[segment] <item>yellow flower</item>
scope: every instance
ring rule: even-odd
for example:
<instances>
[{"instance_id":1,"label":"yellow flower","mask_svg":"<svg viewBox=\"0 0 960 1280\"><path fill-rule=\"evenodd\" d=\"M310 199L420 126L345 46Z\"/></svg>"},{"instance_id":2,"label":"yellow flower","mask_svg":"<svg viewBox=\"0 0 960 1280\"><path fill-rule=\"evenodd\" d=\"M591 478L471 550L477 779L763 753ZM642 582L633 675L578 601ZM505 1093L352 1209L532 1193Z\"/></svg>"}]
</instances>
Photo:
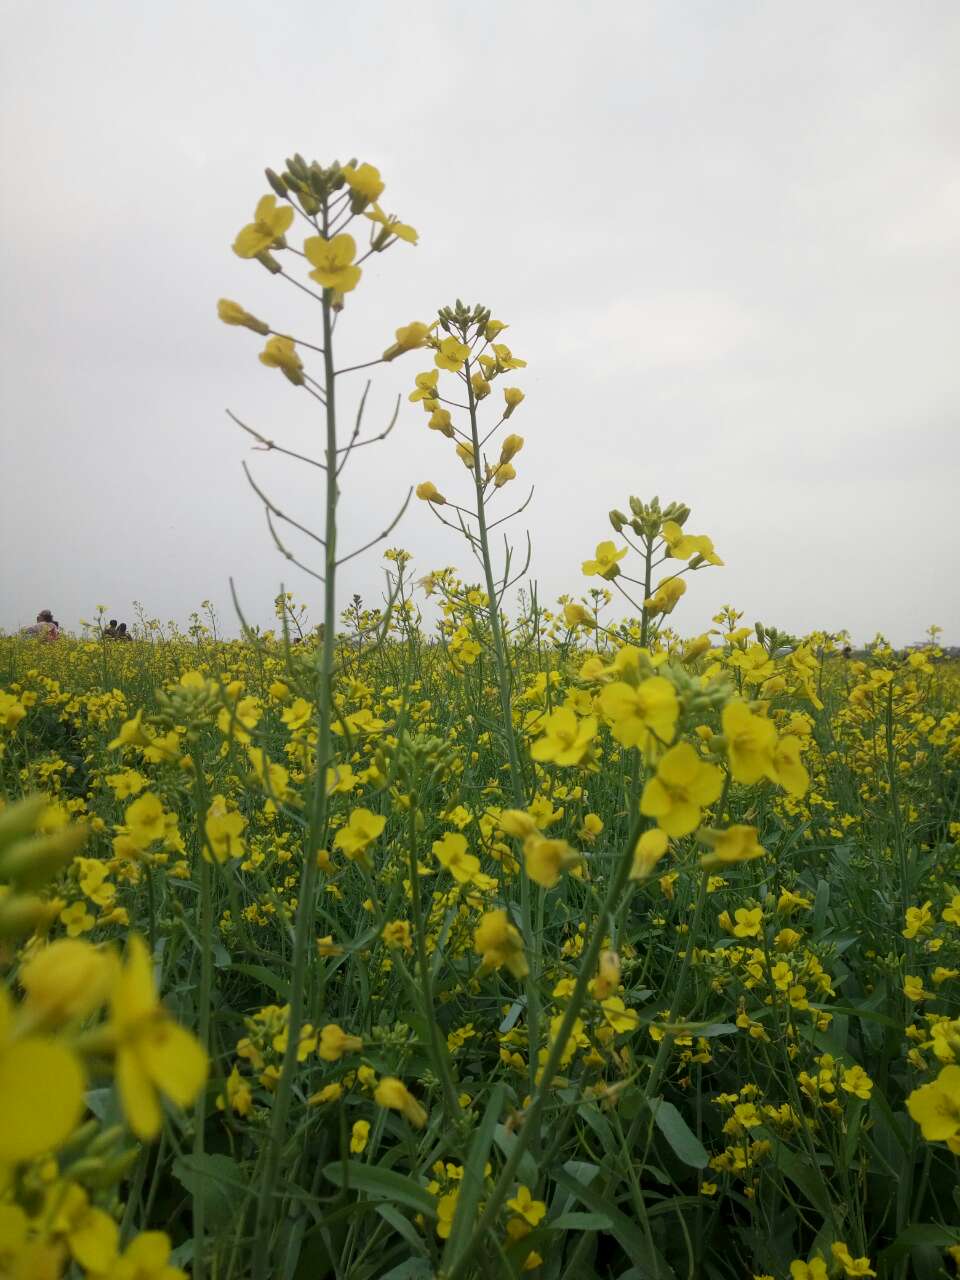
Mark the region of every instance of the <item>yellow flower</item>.
<instances>
[{"instance_id":1,"label":"yellow flower","mask_svg":"<svg viewBox=\"0 0 960 1280\"><path fill-rule=\"evenodd\" d=\"M762 927L763 912L761 907L754 908L738 908L734 913L733 935L737 937L759 937Z\"/></svg>"},{"instance_id":2,"label":"yellow flower","mask_svg":"<svg viewBox=\"0 0 960 1280\"><path fill-rule=\"evenodd\" d=\"M351 1129L350 1149L353 1154L360 1154L365 1150L368 1142L370 1126L369 1122L365 1120L356 1120Z\"/></svg>"},{"instance_id":3,"label":"yellow flower","mask_svg":"<svg viewBox=\"0 0 960 1280\"><path fill-rule=\"evenodd\" d=\"M532 1227L536 1227L545 1215L547 1207L545 1203L534 1199L528 1187L520 1183L515 1197L507 1201L507 1206L522 1218Z\"/></svg>"},{"instance_id":4,"label":"yellow flower","mask_svg":"<svg viewBox=\"0 0 960 1280\"><path fill-rule=\"evenodd\" d=\"M380 836L385 827L387 819L384 815L377 815L365 808L358 808L351 812L347 825L337 832L333 842L335 848L343 851L349 859L362 860L369 845Z\"/></svg>"},{"instance_id":5,"label":"yellow flower","mask_svg":"<svg viewBox=\"0 0 960 1280\"><path fill-rule=\"evenodd\" d=\"M180 1268L170 1265L171 1241L165 1233L156 1231L142 1232L133 1239L121 1257L117 1258L105 1273L96 1276L94 1280L188 1280L187 1273Z\"/></svg>"},{"instance_id":6,"label":"yellow flower","mask_svg":"<svg viewBox=\"0 0 960 1280\"><path fill-rule=\"evenodd\" d=\"M773 751L771 777L793 796L802 798L809 786L809 773L800 760L800 739L792 735L786 735L778 740Z\"/></svg>"},{"instance_id":7,"label":"yellow flower","mask_svg":"<svg viewBox=\"0 0 960 1280\"><path fill-rule=\"evenodd\" d=\"M654 594L644 600L644 608L654 616L661 614L665 615L671 612L686 591L686 583L680 577L673 577L664 580L659 584Z\"/></svg>"},{"instance_id":8,"label":"yellow flower","mask_svg":"<svg viewBox=\"0 0 960 1280\"><path fill-rule=\"evenodd\" d=\"M646 783L641 798L641 812L657 819L658 825L670 836L677 838L694 831L700 822L702 809L719 798L723 783L722 773L716 766L703 762L689 743L683 742L667 751L659 762L656 776Z\"/></svg>"},{"instance_id":9,"label":"yellow flower","mask_svg":"<svg viewBox=\"0 0 960 1280\"><path fill-rule=\"evenodd\" d=\"M470 352L469 346L452 336L448 336L441 341L435 356L435 363L438 369L442 369L457 373L462 367Z\"/></svg>"},{"instance_id":10,"label":"yellow flower","mask_svg":"<svg viewBox=\"0 0 960 1280\"><path fill-rule=\"evenodd\" d=\"M498 490L511 480L516 478L517 473L514 467L508 463L500 463L491 470L488 467L488 477L493 474L495 486Z\"/></svg>"},{"instance_id":11,"label":"yellow flower","mask_svg":"<svg viewBox=\"0 0 960 1280\"><path fill-rule=\"evenodd\" d=\"M216 795L208 809L205 822L206 841L202 848L202 854L207 861L211 860L210 853L221 866L231 858L243 856L245 849L242 834L247 824L246 818L237 811L228 811L227 802L223 795Z\"/></svg>"},{"instance_id":12,"label":"yellow flower","mask_svg":"<svg viewBox=\"0 0 960 1280\"><path fill-rule=\"evenodd\" d=\"M417 485L416 490L416 494L417 498L436 505L445 505L446 501L445 497L436 487L431 481L426 481Z\"/></svg>"},{"instance_id":13,"label":"yellow flower","mask_svg":"<svg viewBox=\"0 0 960 1280\"><path fill-rule=\"evenodd\" d=\"M523 978L528 974L529 968L524 954L523 941L517 929L510 923L506 910L501 908L484 913L474 935L474 952L482 957L482 967L484 971L505 967L515 978Z\"/></svg>"},{"instance_id":14,"label":"yellow flower","mask_svg":"<svg viewBox=\"0 0 960 1280\"><path fill-rule=\"evenodd\" d=\"M292 339L281 337L271 337L259 357L261 363L268 367L281 369L284 375L293 385L300 386L304 384L303 366Z\"/></svg>"},{"instance_id":15,"label":"yellow flower","mask_svg":"<svg viewBox=\"0 0 960 1280\"><path fill-rule=\"evenodd\" d=\"M616 996L610 996L601 1002L601 1007L605 1021L618 1034L626 1033L635 1031L639 1025L639 1016L635 1010L628 1009L621 998Z\"/></svg>"},{"instance_id":16,"label":"yellow flower","mask_svg":"<svg viewBox=\"0 0 960 1280\"><path fill-rule=\"evenodd\" d=\"M233 245L234 252L239 256L245 258L251 258L281 242L294 219L294 209L288 205L277 208L275 195L264 195L257 204L253 222L245 226L238 234Z\"/></svg>"},{"instance_id":17,"label":"yellow flower","mask_svg":"<svg viewBox=\"0 0 960 1280\"><path fill-rule=\"evenodd\" d=\"M13 1026L13 1006L6 989L0 986L0 1096L3 1100L3 1121L0 1125L0 1166L10 1166L31 1160L62 1145L70 1136L83 1115L85 1082L83 1069L77 1055L62 1042L40 1035L17 1036Z\"/></svg>"},{"instance_id":18,"label":"yellow flower","mask_svg":"<svg viewBox=\"0 0 960 1280\"><path fill-rule=\"evenodd\" d=\"M960 1066L949 1065L941 1069L935 1080L914 1090L907 1098L907 1109L912 1119L920 1126L923 1137L929 1141L945 1141L957 1137L960 1132Z\"/></svg>"},{"instance_id":19,"label":"yellow flower","mask_svg":"<svg viewBox=\"0 0 960 1280\"><path fill-rule=\"evenodd\" d=\"M54 1235L64 1239L73 1259L90 1273L104 1273L116 1259L119 1240L119 1227L115 1220L103 1210L90 1205L88 1192L76 1182L54 1183L47 1191L46 1206L48 1230Z\"/></svg>"},{"instance_id":20,"label":"yellow flower","mask_svg":"<svg viewBox=\"0 0 960 1280\"><path fill-rule=\"evenodd\" d=\"M844 1070L841 1082L841 1088L856 1097L864 1100L869 1099L873 1086L873 1082L863 1068L857 1065Z\"/></svg>"},{"instance_id":21,"label":"yellow flower","mask_svg":"<svg viewBox=\"0 0 960 1280\"><path fill-rule=\"evenodd\" d=\"M700 840L711 848L712 852L700 858L701 866L708 870L718 866L734 864L755 859L761 856L766 852L758 841L756 828L751 826L735 824L726 829L718 830L703 828L697 833Z\"/></svg>"},{"instance_id":22,"label":"yellow flower","mask_svg":"<svg viewBox=\"0 0 960 1280\"><path fill-rule=\"evenodd\" d=\"M408 243L416 244L418 240L418 234L415 228L407 224L402 223L396 216L385 213L376 202L372 202L372 208L364 211L364 216L373 222L378 224L384 229L380 232L375 234L373 241L373 249L380 251L392 242L393 236Z\"/></svg>"},{"instance_id":23,"label":"yellow flower","mask_svg":"<svg viewBox=\"0 0 960 1280\"><path fill-rule=\"evenodd\" d=\"M711 538L704 535L687 535L675 521L665 521L662 527L661 534L667 545L667 556L687 561L695 557L714 565L722 566L724 562L716 555Z\"/></svg>"},{"instance_id":24,"label":"yellow flower","mask_svg":"<svg viewBox=\"0 0 960 1280\"><path fill-rule=\"evenodd\" d=\"M629 878L636 880L644 880L651 875L657 864L667 851L669 840L666 832L658 827L646 831L639 838L634 849L633 860Z\"/></svg>"},{"instance_id":25,"label":"yellow flower","mask_svg":"<svg viewBox=\"0 0 960 1280\"><path fill-rule=\"evenodd\" d=\"M409 922L402 920L395 920L387 923L380 934L387 949L401 949L408 953L412 952L412 940Z\"/></svg>"},{"instance_id":26,"label":"yellow flower","mask_svg":"<svg viewBox=\"0 0 960 1280\"><path fill-rule=\"evenodd\" d=\"M428 427L432 430L438 431L448 439L452 439L454 435L454 429L452 425L452 418L449 411L440 407L436 407L432 411L427 423Z\"/></svg>"},{"instance_id":27,"label":"yellow flower","mask_svg":"<svg viewBox=\"0 0 960 1280\"><path fill-rule=\"evenodd\" d=\"M19 980L26 993L25 1011L41 1025L52 1027L87 1016L106 1002L117 968L113 953L80 940L60 939L44 947L32 952L20 970Z\"/></svg>"},{"instance_id":28,"label":"yellow flower","mask_svg":"<svg viewBox=\"0 0 960 1280\"><path fill-rule=\"evenodd\" d=\"M356 244L352 236L343 232L328 240L322 236L309 237L304 242L303 253L314 268L309 277L326 288L334 289L341 293L352 291L360 280L362 269L354 264L356 253Z\"/></svg>"},{"instance_id":29,"label":"yellow flower","mask_svg":"<svg viewBox=\"0 0 960 1280\"><path fill-rule=\"evenodd\" d=\"M608 540L598 544L596 550L596 558L592 560L587 560L582 563L582 571L585 576L600 576L607 580L611 580L620 574L618 562L626 556L628 547L618 551L614 543Z\"/></svg>"},{"instance_id":30,"label":"yellow flower","mask_svg":"<svg viewBox=\"0 0 960 1280\"><path fill-rule=\"evenodd\" d=\"M589 716L579 721L575 713L567 707L559 707L542 722L543 735L531 746L531 755L534 760L554 763L561 766L577 765L590 755L591 745L597 730L596 717Z\"/></svg>"},{"instance_id":31,"label":"yellow flower","mask_svg":"<svg viewBox=\"0 0 960 1280\"><path fill-rule=\"evenodd\" d=\"M442 838L433 842L432 851L443 867L451 873L457 882L463 884L471 882L480 870L480 863L477 857L467 852L467 839L460 833L446 832Z\"/></svg>"},{"instance_id":32,"label":"yellow flower","mask_svg":"<svg viewBox=\"0 0 960 1280\"><path fill-rule=\"evenodd\" d=\"M504 420L508 419L512 414L515 409L525 398L523 391L519 388L505 387L504 392L505 407L503 415Z\"/></svg>"},{"instance_id":33,"label":"yellow flower","mask_svg":"<svg viewBox=\"0 0 960 1280\"><path fill-rule=\"evenodd\" d=\"M581 855L564 840L544 837L538 834L527 837L523 845L524 864L528 876L536 883L547 889L555 887L559 882L563 872L578 864L581 860Z\"/></svg>"},{"instance_id":34,"label":"yellow flower","mask_svg":"<svg viewBox=\"0 0 960 1280\"><path fill-rule=\"evenodd\" d=\"M343 166L341 172L352 192L361 198L364 203L377 200L384 190L384 184L377 168L367 163L363 163L355 168L351 166Z\"/></svg>"},{"instance_id":35,"label":"yellow flower","mask_svg":"<svg viewBox=\"0 0 960 1280\"><path fill-rule=\"evenodd\" d=\"M764 717L755 715L744 702L735 699L724 706L722 714L722 730L727 742L727 749L732 777L737 781L747 784L756 783L761 777L768 776L772 769L772 756L776 738L776 727Z\"/></svg>"},{"instance_id":36,"label":"yellow flower","mask_svg":"<svg viewBox=\"0 0 960 1280\"><path fill-rule=\"evenodd\" d=\"M795 1260L790 1263L790 1272L791 1280L828 1280L828 1273L826 1264L823 1258L819 1256L807 1262L800 1260Z\"/></svg>"},{"instance_id":37,"label":"yellow flower","mask_svg":"<svg viewBox=\"0 0 960 1280\"><path fill-rule=\"evenodd\" d=\"M638 686L622 681L614 681L603 688L599 696L600 709L610 723L613 736L625 746L647 746L651 733L662 743L668 743L673 737L679 712L679 704L674 686L665 677L655 676L642 681Z\"/></svg>"},{"instance_id":38,"label":"yellow flower","mask_svg":"<svg viewBox=\"0 0 960 1280\"><path fill-rule=\"evenodd\" d=\"M166 815L159 797L150 792L146 792L128 806L124 814L125 823L129 837L139 849L145 850L154 842L163 838L166 831Z\"/></svg>"},{"instance_id":39,"label":"yellow flower","mask_svg":"<svg viewBox=\"0 0 960 1280\"><path fill-rule=\"evenodd\" d=\"M218 304L218 317L224 323L229 325L245 327L265 337L270 331L270 326L255 317L238 304L226 299L219 299Z\"/></svg>"},{"instance_id":40,"label":"yellow flower","mask_svg":"<svg viewBox=\"0 0 960 1280\"><path fill-rule=\"evenodd\" d=\"M347 1034L336 1024L329 1024L321 1030L317 1052L319 1057L325 1061L336 1062L347 1053L360 1052L363 1047L363 1041L361 1037Z\"/></svg>"},{"instance_id":41,"label":"yellow flower","mask_svg":"<svg viewBox=\"0 0 960 1280\"><path fill-rule=\"evenodd\" d=\"M208 1067L206 1053L195 1037L172 1020L157 998L149 955L142 939L133 933L128 940L126 962L112 990L110 1027L116 1047L116 1080L123 1110L132 1131L141 1139L150 1140L159 1133L162 1118L158 1095L163 1094L182 1107L189 1105L204 1086Z\"/></svg>"},{"instance_id":42,"label":"yellow flower","mask_svg":"<svg viewBox=\"0 0 960 1280\"><path fill-rule=\"evenodd\" d=\"M870 1266L868 1257L853 1258L846 1244L836 1241L831 1247L831 1251L835 1260L839 1262L843 1268L845 1277L873 1277L877 1274Z\"/></svg>"},{"instance_id":43,"label":"yellow flower","mask_svg":"<svg viewBox=\"0 0 960 1280\"><path fill-rule=\"evenodd\" d=\"M903 987L903 992L907 999L916 1002L921 1002L927 998L928 994L924 989L922 976L914 975L905 975Z\"/></svg>"},{"instance_id":44,"label":"yellow flower","mask_svg":"<svg viewBox=\"0 0 960 1280\"><path fill-rule=\"evenodd\" d=\"M432 327L416 321L395 330L395 342L384 351L382 359L388 363L401 354L424 346Z\"/></svg>"},{"instance_id":45,"label":"yellow flower","mask_svg":"<svg viewBox=\"0 0 960 1280\"><path fill-rule=\"evenodd\" d=\"M374 1094L374 1101L383 1108L400 1111L415 1128L423 1128L427 1120L427 1113L398 1078L386 1076L380 1080Z\"/></svg>"},{"instance_id":46,"label":"yellow flower","mask_svg":"<svg viewBox=\"0 0 960 1280\"><path fill-rule=\"evenodd\" d=\"M434 369L427 372L417 374L415 380L415 389L408 397L409 401L414 402L431 399L436 397L439 374L439 370Z\"/></svg>"}]
</instances>

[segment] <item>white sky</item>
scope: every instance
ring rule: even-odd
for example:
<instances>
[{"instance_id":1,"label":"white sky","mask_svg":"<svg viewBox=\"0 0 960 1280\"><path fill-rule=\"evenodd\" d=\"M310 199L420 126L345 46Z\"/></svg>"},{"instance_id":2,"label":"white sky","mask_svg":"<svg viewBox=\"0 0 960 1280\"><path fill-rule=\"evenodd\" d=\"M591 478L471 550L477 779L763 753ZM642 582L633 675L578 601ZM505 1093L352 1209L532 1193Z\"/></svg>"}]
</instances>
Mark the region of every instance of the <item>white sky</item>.
<instances>
[{"instance_id":1,"label":"white sky","mask_svg":"<svg viewBox=\"0 0 960 1280\"><path fill-rule=\"evenodd\" d=\"M529 526L542 598L588 589L579 564L610 531L605 512L634 494L687 500L692 532L710 532L728 567L697 574L673 621L694 634L724 601L789 630L848 627L860 641L881 630L897 644L919 639L932 621L960 644L957 318L960 233L960 8L951 0L810 0L806 3L568 3L281 3L3 0L0 68L2 191L0 213L0 629L21 625L47 606L70 628L101 604L132 621L133 598L152 616L183 621L207 597L234 626L227 582L233 574L250 617L267 623L281 578L319 613L316 587L277 555L239 465L245 457L281 508L320 526L320 476L255 452L225 417L225 407L291 447L319 448L321 424L314 403L256 360L262 340L216 321L217 297L234 298L281 329L316 335L320 311L229 248L266 186L261 171L296 150L325 162L355 155L379 166L388 185L382 204L419 228L422 240L371 260L337 330L342 364L379 355L396 327L458 297L483 301L512 326L504 338L530 365L513 379L528 395L509 425L526 436L515 495L532 479L538 489L514 536ZM406 400L392 438L359 454L344 478L342 547L347 550L375 533L412 483L429 478L452 497L467 477L450 449ZM391 541L413 551L419 572L451 562L475 579L465 547L415 501ZM375 374L368 421L373 429L426 362L416 353ZM345 570L341 595L379 596L381 547ZM345 419L363 383L340 394Z\"/></svg>"}]
</instances>

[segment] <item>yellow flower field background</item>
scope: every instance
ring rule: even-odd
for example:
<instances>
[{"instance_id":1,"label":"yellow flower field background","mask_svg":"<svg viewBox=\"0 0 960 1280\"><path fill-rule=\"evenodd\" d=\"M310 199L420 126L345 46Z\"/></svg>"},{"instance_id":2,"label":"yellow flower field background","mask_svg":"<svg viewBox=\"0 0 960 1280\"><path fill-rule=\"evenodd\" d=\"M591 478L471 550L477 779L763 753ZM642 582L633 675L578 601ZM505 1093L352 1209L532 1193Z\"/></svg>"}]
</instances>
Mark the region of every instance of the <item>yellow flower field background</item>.
<instances>
[{"instance_id":1,"label":"yellow flower field background","mask_svg":"<svg viewBox=\"0 0 960 1280\"><path fill-rule=\"evenodd\" d=\"M95 621L82 639L0 638L0 1277L104 1280L531 1277L637 1280L949 1276L960 1259L956 1167L960 1149L960 679L931 626L928 645L898 653L882 640L854 652L843 635L792 636L727 606L704 635L683 635L684 595L724 562L683 500L613 494L560 601L540 601L530 571L536 552L520 529L543 432L525 436L524 343L488 305L456 301L421 321L396 317L394 341L359 367L337 364L337 335L395 253L412 252L418 232L391 211L375 166L286 160L232 245L247 269L271 272L277 290L311 294L317 325L296 335L222 298L217 313L278 377L277 392L315 401L317 453L290 455L317 477L317 525L249 478L273 544L317 609L280 592L274 629L224 640L209 614L182 633L142 617L135 644L114 644ZM400 478L395 513L375 514L367 546L340 545L341 475L376 465L376 444L396 424L437 433L435 474ZM460 538L461 568L415 567L393 534L410 501L421 501ZM380 363L407 362L410 395L384 431L364 425L365 389ZM376 605L350 596L350 560L382 556L389 589ZM291 453L241 420L261 450Z\"/></svg>"}]
</instances>

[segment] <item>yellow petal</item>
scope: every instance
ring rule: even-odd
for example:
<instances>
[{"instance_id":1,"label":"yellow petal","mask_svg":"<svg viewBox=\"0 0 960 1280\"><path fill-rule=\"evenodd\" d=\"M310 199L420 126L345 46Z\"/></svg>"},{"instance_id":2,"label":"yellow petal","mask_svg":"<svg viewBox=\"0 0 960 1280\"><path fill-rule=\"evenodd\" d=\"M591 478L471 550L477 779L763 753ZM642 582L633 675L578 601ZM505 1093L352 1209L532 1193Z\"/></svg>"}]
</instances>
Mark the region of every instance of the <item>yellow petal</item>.
<instances>
[{"instance_id":1,"label":"yellow petal","mask_svg":"<svg viewBox=\"0 0 960 1280\"><path fill-rule=\"evenodd\" d=\"M66 1141L83 1115L85 1079L79 1060L68 1048L54 1041L39 1037L32 1037L12 1044L0 1053L0 1096L3 1100L3 1118L0 1124L0 1163L13 1164L36 1157Z\"/></svg>"},{"instance_id":2,"label":"yellow petal","mask_svg":"<svg viewBox=\"0 0 960 1280\"><path fill-rule=\"evenodd\" d=\"M116 1081L124 1114L131 1129L140 1139L151 1140L160 1132L162 1114L153 1085L134 1047L120 1048L116 1057Z\"/></svg>"},{"instance_id":3,"label":"yellow petal","mask_svg":"<svg viewBox=\"0 0 960 1280\"><path fill-rule=\"evenodd\" d=\"M152 1028L150 1034L142 1038L139 1045L139 1056L156 1088L180 1106L186 1106L193 1102L206 1080L208 1068L207 1056L199 1042L193 1035L172 1021L163 1021Z\"/></svg>"}]
</instances>

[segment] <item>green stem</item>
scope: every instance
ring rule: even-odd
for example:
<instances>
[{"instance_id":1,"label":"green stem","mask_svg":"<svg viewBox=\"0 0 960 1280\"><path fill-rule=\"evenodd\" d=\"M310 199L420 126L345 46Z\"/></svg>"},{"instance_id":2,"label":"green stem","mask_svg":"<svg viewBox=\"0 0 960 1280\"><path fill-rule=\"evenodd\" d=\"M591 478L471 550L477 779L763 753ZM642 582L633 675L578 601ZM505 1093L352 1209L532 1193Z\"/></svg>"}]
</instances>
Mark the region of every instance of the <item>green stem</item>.
<instances>
[{"instance_id":1,"label":"green stem","mask_svg":"<svg viewBox=\"0 0 960 1280\"><path fill-rule=\"evenodd\" d=\"M324 363L326 406L326 474L324 630L317 684L318 738L316 752L316 773L310 807L311 818L304 846L294 938L288 1021L288 1037L276 1091L256 1214L253 1271L254 1280L272 1280L271 1263L274 1202L293 1087L301 1028L306 1020L305 995L308 970L315 951L313 938L316 911L317 857L327 820L326 770L331 756L332 676L334 667L336 611L335 596L337 513L337 438L335 404L335 375L332 350L332 310L329 290L323 292ZM324 208L324 230L328 216Z\"/></svg>"},{"instance_id":2,"label":"green stem","mask_svg":"<svg viewBox=\"0 0 960 1280\"><path fill-rule=\"evenodd\" d=\"M450 1121L455 1121L460 1112L458 1097L445 1045L441 1041L435 1013L431 974L426 946L426 922L424 918L419 882L416 831L416 807L411 803L408 824L408 861L411 889L411 901L418 962L420 973L420 992L422 997L425 1022L427 1026L434 1067L442 1086L445 1110Z\"/></svg>"},{"instance_id":3,"label":"green stem","mask_svg":"<svg viewBox=\"0 0 960 1280\"><path fill-rule=\"evenodd\" d=\"M628 885L634 849L647 821L638 815L633 824L625 850L621 854L610 880L605 898L590 941L583 955L582 964L556 1036L551 1046L533 1099L512 1150L489 1197L469 1242L459 1261L446 1280L459 1280L466 1275L474 1253L482 1244L486 1233L494 1224L501 1207L512 1186L515 1174L524 1153L539 1136L541 1114L573 1026L583 1005L589 981L595 975L604 937L607 919L624 907L629 899Z\"/></svg>"}]
</instances>

